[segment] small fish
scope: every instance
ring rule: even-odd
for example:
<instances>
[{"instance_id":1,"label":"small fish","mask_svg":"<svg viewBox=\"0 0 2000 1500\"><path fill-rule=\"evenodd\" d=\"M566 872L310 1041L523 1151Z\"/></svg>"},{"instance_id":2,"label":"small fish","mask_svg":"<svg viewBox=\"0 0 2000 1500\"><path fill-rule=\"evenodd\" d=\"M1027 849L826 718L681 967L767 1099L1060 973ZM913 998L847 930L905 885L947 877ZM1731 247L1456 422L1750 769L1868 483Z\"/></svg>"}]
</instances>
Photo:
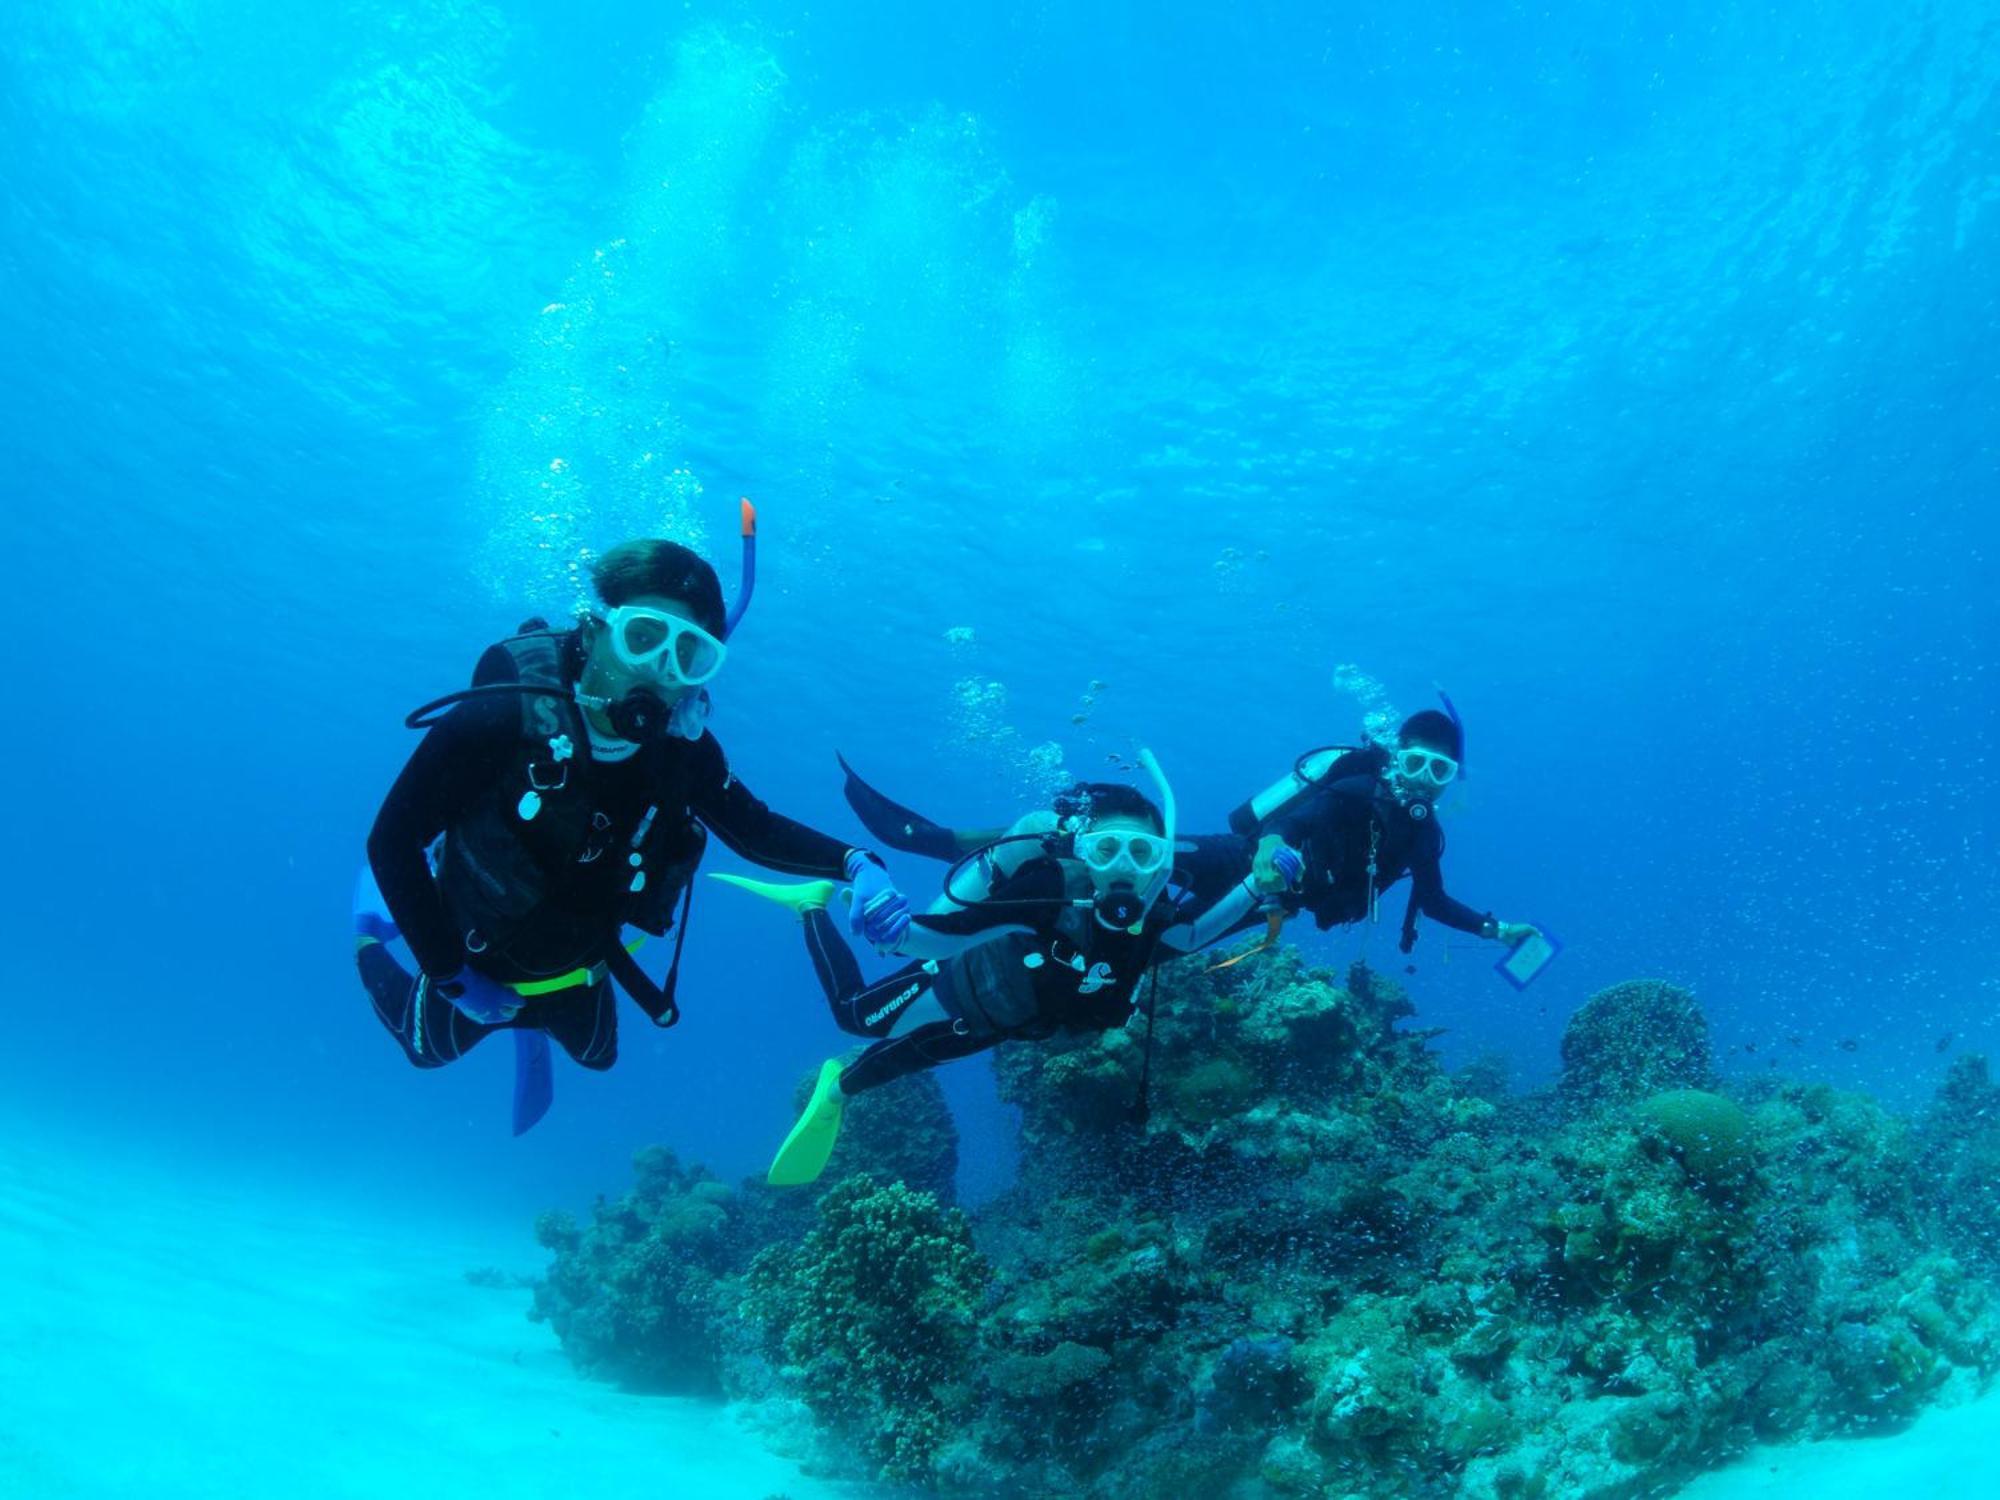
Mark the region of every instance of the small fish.
<instances>
[{"instance_id":1,"label":"small fish","mask_svg":"<svg viewBox=\"0 0 2000 1500\"><path fill-rule=\"evenodd\" d=\"M1955 1033L1947 1032L1938 1037L1935 1043L1935 1051L1940 1054L1949 1050L1955 1039Z\"/></svg>"},{"instance_id":2,"label":"small fish","mask_svg":"<svg viewBox=\"0 0 2000 1500\"><path fill-rule=\"evenodd\" d=\"M1843 1037L1836 1042L1836 1047L1843 1052L1856 1052L1861 1044L1858 1039L1851 1037Z\"/></svg>"},{"instance_id":3,"label":"small fish","mask_svg":"<svg viewBox=\"0 0 2000 1500\"><path fill-rule=\"evenodd\" d=\"M1755 1054L1758 1049L1756 1042L1747 1042L1742 1044L1742 1049L1746 1054Z\"/></svg>"},{"instance_id":4,"label":"small fish","mask_svg":"<svg viewBox=\"0 0 2000 1500\"><path fill-rule=\"evenodd\" d=\"M1788 1043L1795 1047L1803 1046L1803 1038L1795 1033L1787 1036Z\"/></svg>"}]
</instances>

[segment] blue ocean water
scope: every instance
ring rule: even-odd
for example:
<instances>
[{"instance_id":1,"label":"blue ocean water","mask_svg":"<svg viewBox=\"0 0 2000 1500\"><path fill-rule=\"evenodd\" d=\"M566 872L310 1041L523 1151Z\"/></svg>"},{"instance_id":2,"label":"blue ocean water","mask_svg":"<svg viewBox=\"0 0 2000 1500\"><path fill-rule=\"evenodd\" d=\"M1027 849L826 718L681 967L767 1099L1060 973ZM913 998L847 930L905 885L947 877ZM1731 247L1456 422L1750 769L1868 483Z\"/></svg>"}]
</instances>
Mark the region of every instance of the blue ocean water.
<instances>
[{"instance_id":1,"label":"blue ocean water","mask_svg":"<svg viewBox=\"0 0 2000 1500\"><path fill-rule=\"evenodd\" d=\"M736 497L762 509L761 587L718 690L717 730L742 778L780 809L852 837L833 753L942 818L1000 822L1059 782L1156 749L1191 827L1210 827L1304 751L1449 689L1470 726L1469 778L1445 812L1453 893L1561 933L1568 953L1523 997L1433 927L1403 975L1392 926L1301 939L1330 964L1367 954L1401 976L1454 1061L1498 1049L1524 1085L1547 1078L1564 1017L1603 983L1654 974L1695 987L1735 1070L1767 1065L1920 1099L1956 1049L1997 1047L1995 733L2000 20L1986 3L1308 6L347 3L277 10L205 0L50 1L0 12L0 427L17 651L0 924L13 1000L0 1077L12 1121L506 1222L619 1185L632 1149L659 1140L732 1176L759 1168L789 1119L793 1080L839 1042L781 919L718 891L697 899L678 1031L655 1034L629 1011L621 1066L600 1078L559 1063L555 1114L527 1139L508 1139L504 1049L419 1077L380 1033L354 980L344 902L374 808L414 740L398 722L527 614L573 608L586 550L653 533L701 544L733 582ZM975 1195L1006 1180L1008 1125L976 1063L953 1077Z\"/></svg>"}]
</instances>

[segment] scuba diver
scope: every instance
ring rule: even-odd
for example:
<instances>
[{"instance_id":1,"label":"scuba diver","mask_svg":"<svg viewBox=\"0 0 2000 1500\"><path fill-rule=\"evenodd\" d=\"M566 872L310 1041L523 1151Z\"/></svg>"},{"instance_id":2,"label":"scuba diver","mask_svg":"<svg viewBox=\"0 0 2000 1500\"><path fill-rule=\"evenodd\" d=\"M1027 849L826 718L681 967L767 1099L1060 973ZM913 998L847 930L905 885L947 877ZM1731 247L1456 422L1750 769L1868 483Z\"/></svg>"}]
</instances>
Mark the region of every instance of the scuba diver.
<instances>
[{"instance_id":1,"label":"scuba diver","mask_svg":"<svg viewBox=\"0 0 2000 1500\"><path fill-rule=\"evenodd\" d=\"M1402 721L1393 747L1376 743L1308 752L1286 777L1230 814L1230 830L1250 844L1253 877L1268 880L1279 849L1297 849L1306 859L1302 888L1284 901L1288 911L1309 911L1319 929L1377 919L1380 896L1406 875L1412 880L1399 942L1400 952L1410 954L1418 938L1419 913L1454 929L1515 947L1541 934L1532 924L1507 921L1473 908L1447 894L1440 866L1446 842L1436 812L1437 800L1462 773L1466 746L1462 722L1447 697L1444 710L1421 710Z\"/></svg>"},{"instance_id":2,"label":"scuba diver","mask_svg":"<svg viewBox=\"0 0 2000 1500\"><path fill-rule=\"evenodd\" d=\"M1128 785L1083 782L956 860L932 909L915 916L892 951L913 961L878 981L867 982L827 910L838 888L831 880L780 886L726 874L714 876L792 908L803 920L806 945L837 1026L872 1043L852 1063L824 1062L810 1100L773 1160L767 1179L778 1187L804 1185L819 1178L834 1148L846 1099L907 1074L986 1051L1004 1040L1048 1038L1060 1031L1107 1031L1127 1024L1140 978L1159 962L1206 946L1253 915L1265 898L1246 875L1202 911L1174 889L1175 810L1170 788L1149 751L1140 758L1159 790L1158 803ZM1297 878L1303 869L1296 852L1272 849L1274 879Z\"/></svg>"},{"instance_id":3,"label":"scuba diver","mask_svg":"<svg viewBox=\"0 0 2000 1500\"><path fill-rule=\"evenodd\" d=\"M601 609L561 632L535 620L482 654L471 686L422 706L406 722L427 732L389 791L371 830L355 902L358 968L379 1020L419 1069L450 1064L495 1030L517 1033L515 1134L533 1126L550 1104L548 1036L586 1069L610 1068L618 1048L613 979L658 1026L678 1021L675 993L695 870L711 830L739 855L775 870L852 884L851 932L884 949L904 937L911 913L877 856L774 813L732 774L707 722L710 690L754 584L755 511L743 501L744 575L735 611L726 613L716 571L694 551L669 540L632 540L601 556L591 570ZM653 983L622 936L627 924L657 937L678 926L665 983ZM418 968L409 973L386 945L400 935Z\"/></svg>"},{"instance_id":4,"label":"scuba diver","mask_svg":"<svg viewBox=\"0 0 2000 1500\"><path fill-rule=\"evenodd\" d=\"M1301 911L1310 912L1320 930L1377 918L1380 896L1407 875L1412 883L1398 947L1407 955L1417 942L1420 913L1449 927L1507 945L1502 974L1522 988L1558 950L1556 943L1533 924L1503 920L1453 899L1445 889L1441 867L1445 841L1436 812L1437 799L1464 772L1464 725L1450 699L1440 695L1445 708L1419 711L1402 722L1393 746L1370 742L1311 751L1299 758L1290 774L1230 814L1230 833L1183 837L1177 856L1198 901L1211 901L1247 875L1254 890L1276 898L1265 908L1266 936L1254 952L1275 942L1283 921ZM861 780L845 762L847 798L868 830L893 849L953 860L988 837L983 832L952 830L895 803ZM1277 868L1281 852L1304 857L1304 879L1292 883Z\"/></svg>"}]
</instances>

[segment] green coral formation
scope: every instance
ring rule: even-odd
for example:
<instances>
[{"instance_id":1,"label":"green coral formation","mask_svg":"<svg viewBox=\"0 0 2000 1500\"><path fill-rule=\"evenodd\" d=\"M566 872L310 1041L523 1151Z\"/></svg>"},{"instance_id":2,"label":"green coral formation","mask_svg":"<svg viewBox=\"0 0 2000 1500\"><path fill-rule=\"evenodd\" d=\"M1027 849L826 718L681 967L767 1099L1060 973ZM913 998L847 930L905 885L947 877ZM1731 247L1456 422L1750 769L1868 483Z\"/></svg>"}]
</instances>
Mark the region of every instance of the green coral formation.
<instances>
[{"instance_id":1,"label":"green coral formation","mask_svg":"<svg viewBox=\"0 0 2000 1500\"><path fill-rule=\"evenodd\" d=\"M1931 1178L1933 1195L1943 1214L1947 1238L1953 1253L1989 1275L2000 1277L2000 1087L1991 1082L1987 1060L1976 1053L1957 1057L1920 1127L1921 1152Z\"/></svg>"},{"instance_id":2,"label":"green coral formation","mask_svg":"<svg viewBox=\"0 0 2000 1500\"><path fill-rule=\"evenodd\" d=\"M742 1201L725 1184L699 1169L686 1169L663 1147L648 1147L634 1157L634 1189L616 1204L599 1200L586 1226L564 1213L544 1213L536 1225L537 1241L556 1256L550 1274L537 1286L531 1317L552 1324L571 1359L584 1370L643 1389L707 1395L721 1390L721 1365L736 1293L727 1281L746 1255Z\"/></svg>"},{"instance_id":3,"label":"green coral formation","mask_svg":"<svg viewBox=\"0 0 2000 1500\"><path fill-rule=\"evenodd\" d=\"M822 1181L830 1185L855 1172L866 1172L884 1180L900 1182L950 1205L955 1199L955 1180L958 1163L958 1137L936 1076L923 1072L900 1082L894 1091L863 1094L847 1101L840 1136ZM794 1114L804 1109L817 1078L816 1070L802 1077L794 1095Z\"/></svg>"},{"instance_id":4,"label":"green coral formation","mask_svg":"<svg viewBox=\"0 0 2000 1500\"><path fill-rule=\"evenodd\" d=\"M1706 1090L1670 1090L1642 1100L1634 1113L1649 1138L1663 1144L1685 1171L1691 1184L1705 1192L1726 1193L1746 1182L1755 1166L1754 1129L1743 1109L1727 1097Z\"/></svg>"},{"instance_id":5,"label":"green coral formation","mask_svg":"<svg viewBox=\"0 0 2000 1500\"><path fill-rule=\"evenodd\" d=\"M1711 1066L1707 1020L1690 992L1662 980L1643 980L1618 984L1597 993L1571 1019L1562 1037L1562 1096L1574 1106L1586 1109L1672 1089L1705 1089L1710 1082Z\"/></svg>"},{"instance_id":6,"label":"green coral formation","mask_svg":"<svg viewBox=\"0 0 2000 1500\"><path fill-rule=\"evenodd\" d=\"M749 1266L744 1315L763 1329L801 1397L824 1422L859 1444L887 1479L923 1477L969 1409L979 1302L991 1272L975 1249L963 1213L942 1207L927 1193L857 1175L840 1182L818 1202L819 1221L798 1246L770 1246Z\"/></svg>"},{"instance_id":7,"label":"green coral formation","mask_svg":"<svg viewBox=\"0 0 2000 1500\"><path fill-rule=\"evenodd\" d=\"M698 1395L744 1392L740 1351L751 1342L739 1315L742 1277L759 1249L776 1241L795 1241L812 1227L816 1203L838 1180L830 1175L816 1194L779 1193L755 1183L738 1192L703 1170L684 1168L665 1147L648 1147L634 1157L634 1187L615 1203L599 1199L584 1225L567 1213L545 1213L536 1225L537 1240L554 1258L549 1274L537 1285L531 1317L548 1322L579 1369L638 1389ZM956 1133L936 1078L921 1075L900 1088L851 1101L833 1171L868 1163L878 1177L950 1202L957 1159ZM801 1084L800 1106L810 1089L811 1075Z\"/></svg>"},{"instance_id":8,"label":"green coral formation","mask_svg":"<svg viewBox=\"0 0 2000 1500\"><path fill-rule=\"evenodd\" d=\"M754 1185L736 1192L650 1157L634 1195L585 1231L555 1223L556 1264L540 1295L581 1365L658 1385L669 1363L707 1388L812 1413L826 1466L940 1496L1028 1495L1100 1500L1430 1497L1611 1500L1665 1490L1751 1444L1884 1429L1982 1386L1999 1366L2000 1094L1979 1059L1960 1059L1934 1105L1913 1124L1862 1096L1811 1083L1718 1081L1694 998L1658 980L1612 987L1579 1009L1564 1038L1562 1080L1544 1095L1513 1096L1491 1062L1447 1074L1399 988L1359 965L1338 982L1282 947L1216 973L1183 964L1162 977L1152 1024L1152 1089L1141 1104L1144 1016L1127 1031L1006 1047L995 1058L1002 1095L1022 1111L1022 1164L1016 1188L969 1219L937 1200L943 1114L919 1088L883 1090L882 1138L867 1149L919 1181L840 1180L820 1194L781 1199Z\"/></svg>"}]
</instances>

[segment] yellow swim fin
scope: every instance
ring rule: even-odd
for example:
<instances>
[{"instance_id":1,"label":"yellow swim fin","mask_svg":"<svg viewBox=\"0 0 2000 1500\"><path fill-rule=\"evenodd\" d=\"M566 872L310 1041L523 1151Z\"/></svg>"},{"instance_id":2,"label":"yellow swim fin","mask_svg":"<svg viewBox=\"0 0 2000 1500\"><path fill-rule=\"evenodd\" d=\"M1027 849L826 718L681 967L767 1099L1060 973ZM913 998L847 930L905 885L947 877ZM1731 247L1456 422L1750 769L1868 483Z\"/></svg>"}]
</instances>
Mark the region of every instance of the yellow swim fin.
<instances>
[{"instance_id":1,"label":"yellow swim fin","mask_svg":"<svg viewBox=\"0 0 2000 1500\"><path fill-rule=\"evenodd\" d=\"M835 881L822 880L799 883L767 882L732 874L710 872L710 878L747 890L753 894L788 908L797 914L825 908L838 888Z\"/></svg>"},{"instance_id":2,"label":"yellow swim fin","mask_svg":"<svg viewBox=\"0 0 2000 1500\"><path fill-rule=\"evenodd\" d=\"M1267 929L1265 937L1256 944L1239 952L1232 956L1209 965L1205 971L1211 973L1230 968L1275 946L1287 917L1282 911L1274 910L1267 914Z\"/></svg>"},{"instance_id":3,"label":"yellow swim fin","mask_svg":"<svg viewBox=\"0 0 2000 1500\"><path fill-rule=\"evenodd\" d=\"M846 1100L839 1087L844 1068L838 1058L825 1061L808 1104L777 1152L767 1175L768 1184L781 1187L804 1186L815 1182L825 1170L837 1140Z\"/></svg>"}]
</instances>

